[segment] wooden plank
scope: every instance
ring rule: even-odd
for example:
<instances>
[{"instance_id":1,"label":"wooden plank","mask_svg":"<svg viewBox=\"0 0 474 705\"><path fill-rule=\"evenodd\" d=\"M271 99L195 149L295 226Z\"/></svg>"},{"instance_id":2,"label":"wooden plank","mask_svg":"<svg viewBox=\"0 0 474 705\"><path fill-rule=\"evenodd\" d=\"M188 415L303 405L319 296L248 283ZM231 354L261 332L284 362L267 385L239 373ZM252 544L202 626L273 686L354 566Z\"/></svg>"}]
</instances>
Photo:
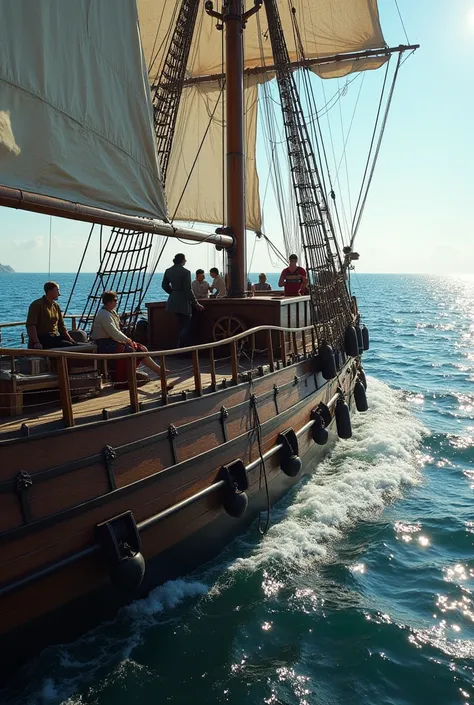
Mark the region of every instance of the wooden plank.
<instances>
[{"instance_id":1,"label":"wooden plank","mask_svg":"<svg viewBox=\"0 0 474 705\"><path fill-rule=\"evenodd\" d=\"M68 462L87 455L102 451L104 444L104 421L70 430L67 442L59 444L46 437L19 438L1 445L2 462L0 470L0 480L14 476L19 469L35 472ZM248 385L241 385L220 390L214 394L155 409L139 416L135 415L125 415L113 421L107 423L107 443L115 447L122 444L131 442L166 429L170 423L181 424L218 412L223 405L229 408L249 398L250 394ZM295 374L301 377L311 371L311 361L306 360L273 373L255 378L253 384L255 393L260 395L272 390L274 384L280 386L292 380ZM94 412L100 417L103 406L109 407L115 398L127 399L128 392L113 392L74 405L76 419L77 417L76 407L81 406L87 408L87 418ZM19 419L18 429L23 421Z\"/></svg>"},{"instance_id":2,"label":"wooden plank","mask_svg":"<svg viewBox=\"0 0 474 705\"><path fill-rule=\"evenodd\" d=\"M68 371L67 362L66 357L61 356L56 359L57 371L59 382L60 395L63 418L66 426L70 427L74 426L74 419L72 407L72 402Z\"/></svg>"}]
</instances>

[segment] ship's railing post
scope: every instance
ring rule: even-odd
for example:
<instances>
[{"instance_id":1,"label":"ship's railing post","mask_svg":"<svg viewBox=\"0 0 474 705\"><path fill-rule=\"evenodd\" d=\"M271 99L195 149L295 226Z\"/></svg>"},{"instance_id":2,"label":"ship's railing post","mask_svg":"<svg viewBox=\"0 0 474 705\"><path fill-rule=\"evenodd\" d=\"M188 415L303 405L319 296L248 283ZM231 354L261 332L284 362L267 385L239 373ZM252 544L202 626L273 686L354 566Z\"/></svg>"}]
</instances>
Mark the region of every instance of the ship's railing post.
<instances>
[{"instance_id":1,"label":"ship's railing post","mask_svg":"<svg viewBox=\"0 0 474 705\"><path fill-rule=\"evenodd\" d=\"M76 330L76 317L74 314L71 318L71 328L72 330Z\"/></svg>"},{"instance_id":2,"label":"ship's railing post","mask_svg":"<svg viewBox=\"0 0 474 705\"><path fill-rule=\"evenodd\" d=\"M303 353L306 358L307 353L306 336L305 331L302 331L301 334L301 338Z\"/></svg>"},{"instance_id":3,"label":"ship's railing post","mask_svg":"<svg viewBox=\"0 0 474 705\"><path fill-rule=\"evenodd\" d=\"M209 351L210 366L211 384L212 391L215 391L217 387L215 362L214 349L215 348L210 348Z\"/></svg>"},{"instance_id":4,"label":"ship's railing post","mask_svg":"<svg viewBox=\"0 0 474 705\"><path fill-rule=\"evenodd\" d=\"M162 400L163 405L166 405L168 402L167 378L166 375L166 364L165 355L160 355L160 362L159 362L161 370L160 375L161 390Z\"/></svg>"},{"instance_id":5,"label":"ship's railing post","mask_svg":"<svg viewBox=\"0 0 474 705\"><path fill-rule=\"evenodd\" d=\"M286 366L287 364L287 360L286 339L286 335L284 331L280 331L279 338L280 336L280 340L281 356L283 365Z\"/></svg>"},{"instance_id":6,"label":"ship's railing post","mask_svg":"<svg viewBox=\"0 0 474 705\"><path fill-rule=\"evenodd\" d=\"M298 349L296 333L294 331L291 335L293 351L293 356L295 361L298 357Z\"/></svg>"},{"instance_id":7,"label":"ship's railing post","mask_svg":"<svg viewBox=\"0 0 474 705\"><path fill-rule=\"evenodd\" d=\"M231 355L232 375L232 379L236 384L238 381L238 352L237 343L235 340L231 342Z\"/></svg>"},{"instance_id":8,"label":"ship's railing post","mask_svg":"<svg viewBox=\"0 0 474 705\"><path fill-rule=\"evenodd\" d=\"M60 396L63 419L67 427L71 427L74 426L74 422L70 384L67 362L66 356L61 355L56 358L57 372L59 384Z\"/></svg>"},{"instance_id":9,"label":"ship's railing post","mask_svg":"<svg viewBox=\"0 0 474 705\"><path fill-rule=\"evenodd\" d=\"M198 396L202 396L203 393L202 388L202 384L200 371L199 358L199 354L197 350L193 350L192 354L193 364L193 368L195 391Z\"/></svg>"},{"instance_id":10,"label":"ship's railing post","mask_svg":"<svg viewBox=\"0 0 474 705\"><path fill-rule=\"evenodd\" d=\"M126 358L127 373L128 387L129 385L130 402L133 414L140 411L140 406L138 398L138 392L136 372L136 359L133 357Z\"/></svg>"},{"instance_id":11,"label":"ship's railing post","mask_svg":"<svg viewBox=\"0 0 474 705\"><path fill-rule=\"evenodd\" d=\"M272 331L268 329L267 336L268 358L269 366L272 373L275 369L274 355L273 350Z\"/></svg>"}]
</instances>

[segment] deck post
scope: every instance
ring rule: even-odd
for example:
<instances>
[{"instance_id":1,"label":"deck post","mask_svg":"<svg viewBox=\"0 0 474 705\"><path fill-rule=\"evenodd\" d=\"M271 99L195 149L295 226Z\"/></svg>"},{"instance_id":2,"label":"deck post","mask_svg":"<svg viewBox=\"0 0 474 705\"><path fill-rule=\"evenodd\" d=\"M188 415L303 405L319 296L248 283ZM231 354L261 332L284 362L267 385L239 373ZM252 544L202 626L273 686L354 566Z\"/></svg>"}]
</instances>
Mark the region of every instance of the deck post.
<instances>
[{"instance_id":1,"label":"deck post","mask_svg":"<svg viewBox=\"0 0 474 705\"><path fill-rule=\"evenodd\" d=\"M197 350L193 350L192 354L193 364L193 370L194 378L195 390L198 396L202 396L203 393L202 388L202 384L200 370L199 359L199 355Z\"/></svg>"},{"instance_id":2,"label":"deck post","mask_svg":"<svg viewBox=\"0 0 474 705\"><path fill-rule=\"evenodd\" d=\"M160 375L161 390L162 402L165 406L168 402L168 394L167 385L166 368L165 355L160 355L160 366L161 370Z\"/></svg>"},{"instance_id":3,"label":"deck post","mask_svg":"<svg viewBox=\"0 0 474 705\"><path fill-rule=\"evenodd\" d=\"M130 402L133 414L140 411L140 407L138 397L138 393L136 373L136 359L133 357L126 358L127 371L127 375L130 397Z\"/></svg>"},{"instance_id":4,"label":"deck post","mask_svg":"<svg viewBox=\"0 0 474 705\"><path fill-rule=\"evenodd\" d=\"M287 366L287 357L286 344L286 340L285 331L280 331L279 338L280 336L280 341L281 355L283 366Z\"/></svg>"},{"instance_id":5,"label":"deck post","mask_svg":"<svg viewBox=\"0 0 474 705\"><path fill-rule=\"evenodd\" d=\"M67 427L71 427L74 426L74 420L72 406L72 400L69 379L67 361L64 356L60 356L56 358L57 366L57 371L59 383L60 395L63 419Z\"/></svg>"},{"instance_id":6,"label":"deck post","mask_svg":"<svg viewBox=\"0 0 474 705\"><path fill-rule=\"evenodd\" d=\"M237 344L235 340L231 342L231 353L232 373L232 377L233 381L237 384L238 380L238 357Z\"/></svg>"},{"instance_id":7,"label":"deck post","mask_svg":"<svg viewBox=\"0 0 474 705\"><path fill-rule=\"evenodd\" d=\"M268 355L268 359L271 372L275 371L275 366L273 348L272 335L272 331L268 329L267 335Z\"/></svg>"},{"instance_id":8,"label":"deck post","mask_svg":"<svg viewBox=\"0 0 474 705\"><path fill-rule=\"evenodd\" d=\"M217 386L216 377L215 359L214 354L214 348L210 348L209 351L211 381L211 385L212 391L215 391Z\"/></svg>"}]
</instances>

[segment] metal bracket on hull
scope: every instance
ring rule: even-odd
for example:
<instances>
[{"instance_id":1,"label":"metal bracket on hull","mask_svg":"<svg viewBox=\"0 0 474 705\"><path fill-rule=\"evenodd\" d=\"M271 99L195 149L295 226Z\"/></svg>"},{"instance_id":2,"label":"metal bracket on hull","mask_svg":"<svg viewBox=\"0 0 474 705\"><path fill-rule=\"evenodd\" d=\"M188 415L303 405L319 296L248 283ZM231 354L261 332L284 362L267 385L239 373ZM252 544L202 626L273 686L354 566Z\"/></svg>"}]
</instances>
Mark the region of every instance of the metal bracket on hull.
<instances>
[{"instance_id":1,"label":"metal bracket on hull","mask_svg":"<svg viewBox=\"0 0 474 705\"><path fill-rule=\"evenodd\" d=\"M229 415L229 413L226 407L222 406L220 410L220 420L222 428L224 440L224 442L228 442L228 436L226 424L226 421Z\"/></svg>"},{"instance_id":2,"label":"metal bracket on hull","mask_svg":"<svg viewBox=\"0 0 474 705\"><path fill-rule=\"evenodd\" d=\"M277 444L281 446L280 453L280 466L282 471L287 475L294 478L300 471L302 467L302 462L299 456L298 439L296 434L293 428L289 428L278 435Z\"/></svg>"},{"instance_id":3,"label":"metal bracket on hull","mask_svg":"<svg viewBox=\"0 0 474 705\"><path fill-rule=\"evenodd\" d=\"M278 402L277 398L280 391L280 388L275 384L273 385L274 395L274 399L275 407L277 415L279 414L279 409Z\"/></svg>"},{"instance_id":4,"label":"metal bracket on hull","mask_svg":"<svg viewBox=\"0 0 474 705\"><path fill-rule=\"evenodd\" d=\"M177 451L176 438L178 434L178 429L173 424L169 424L168 433L171 444L172 455L174 464L177 464L178 460Z\"/></svg>"},{"instance_id":5,"label":"metal bracket on hull","mask_svg":"<svg viewBox=\"0 0 474 705\"><path fill-rule=\"evenodd\" d=\"M141 541L139 532L132 511L127 511L96 526L96 536L106 558L112 583L118 588L132 590L138 587L142 582L145 570L145 562L141 552Z\"/></svg>"},{"instance_id":6,"label":"metal bracket on hull","mask_svg":"<svg viewBox=\"0 0 474 705\"><path fill-rule=\"evenodd\" d=\"M108 477L110 488L111 491L116 489L117 487L115 475L114 468L115 461L117 457L117 452L112 446L108 445L104 447L103 453L103 457Z\"/></svg>"},{"instance_id":7,"label":"metal bracket on hull","mask_svg":"<svg viewBox=\"0 0 474 705\"><path fill-rule=\"evenodd\" d=\"M33 483L31 475L25 471L21 471L16 475L15 482L15 489L19 500L24 523L28 523L32 520L29 503L27 495L29 490Z\"/></svg>"}]
</instances>

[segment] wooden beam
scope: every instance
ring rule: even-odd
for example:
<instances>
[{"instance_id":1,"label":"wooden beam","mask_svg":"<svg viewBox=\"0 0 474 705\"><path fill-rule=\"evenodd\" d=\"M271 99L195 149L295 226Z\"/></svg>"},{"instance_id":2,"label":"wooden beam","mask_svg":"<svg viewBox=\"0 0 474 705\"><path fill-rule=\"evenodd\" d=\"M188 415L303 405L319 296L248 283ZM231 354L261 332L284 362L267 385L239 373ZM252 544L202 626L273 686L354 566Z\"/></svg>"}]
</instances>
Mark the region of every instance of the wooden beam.
<instances>
[{"instance_id":1,"label":"wooden beam","mask_svg":"<svg viewBox=\"0 0 474 705\"><path fill-rule=\"evenodd\" d=\"M306 67L310 69L314 66L335 63L343 63L348 61L361 60L369 58L382 58L390 55L394 53L402 53L406 51L416 51L420 46L418 43L413 45L400 45L396 47L383 47L371 50L332 55L310 59L306 59L299 61L290 62L290 70L295 70ZM187 78L184 82L184 86L205 83L222 81L225 77L225 74L219 73L214 74ZM260 66L249 68L244 70L244 76L261 75L275 72L276 67L273 63L266 66Z\"/></svg>"},{"instance_id":2,"label":"wooden beam","mask_svg":"<svg viewBox=\"0 0 474 705\"><path fill-rule=\"evenodd\" d=\"M75 220L95 223L112 227L122 228L200 242L205 242L224 248L232 247L234 243L234 236L206 232L187 228L175 227L171 224L150 218L137 217L77 203L49 196L29 192L0 185L0 206L35 212Z\"/></svg>"}]
</instances>

